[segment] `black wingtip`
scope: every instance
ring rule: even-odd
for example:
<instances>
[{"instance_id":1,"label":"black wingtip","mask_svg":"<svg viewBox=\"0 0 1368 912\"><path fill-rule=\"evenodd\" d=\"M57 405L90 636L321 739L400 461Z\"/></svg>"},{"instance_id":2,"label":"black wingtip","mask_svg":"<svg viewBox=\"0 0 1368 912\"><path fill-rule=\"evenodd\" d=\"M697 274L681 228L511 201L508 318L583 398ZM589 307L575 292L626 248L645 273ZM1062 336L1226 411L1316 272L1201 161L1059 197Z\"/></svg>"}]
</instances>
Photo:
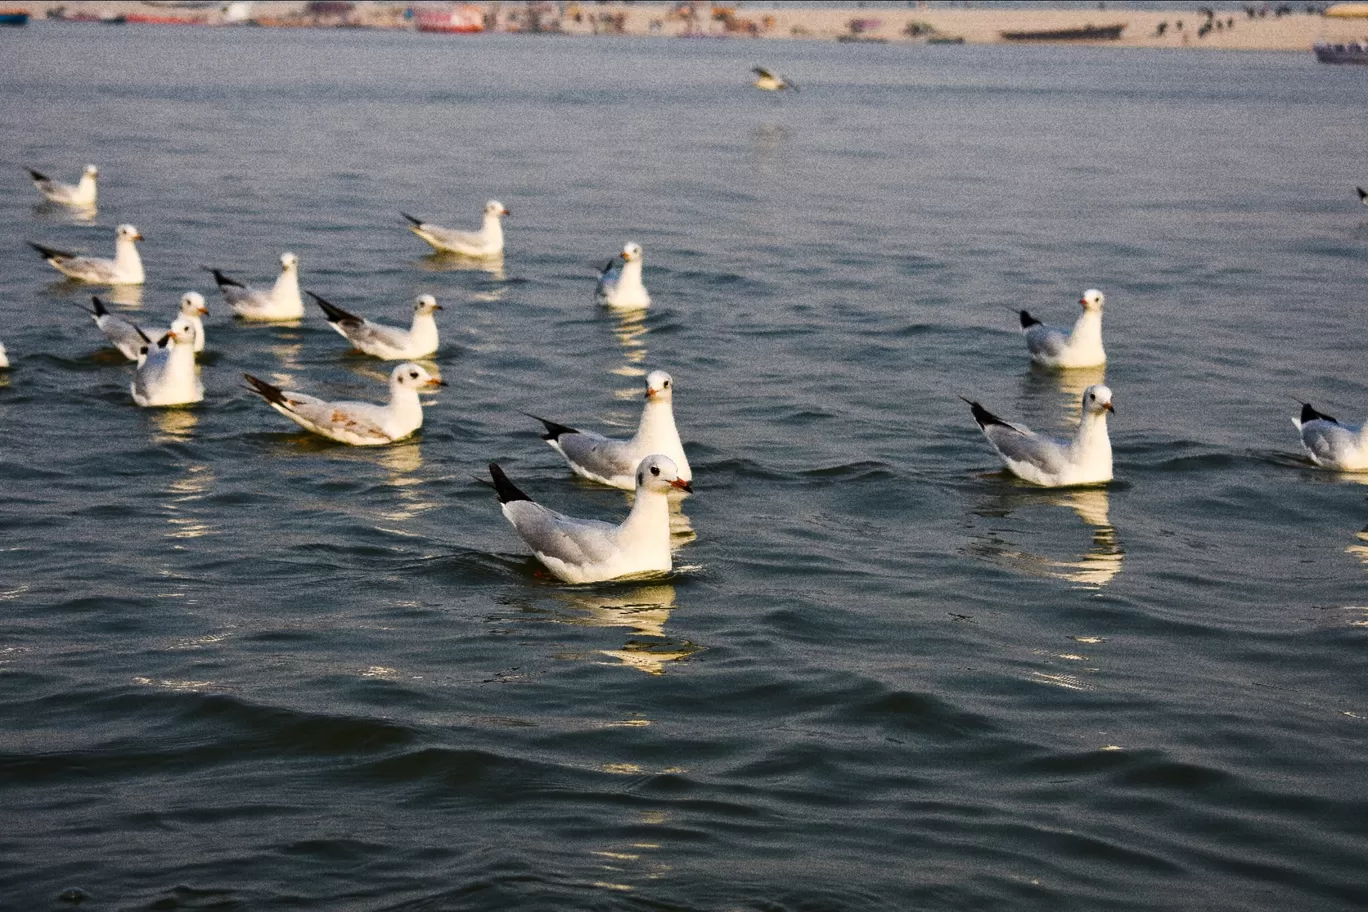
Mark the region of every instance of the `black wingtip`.
<instances>
[{"instance_id":1,"label":"black wingtip","mask_svg":"<svg viewBox=\"0 0 1368 912\"><path fill-rule=\"evenodd\" d=\"M423 224L423 220L401 211L400 214L414 226L420 226Z\"/></svg>"},{"instance_id":2,"label":"black wingtip","mask_svg":"<svg viewBox=\"0 0 1368 912\"><path fill-rule=\"evenodd\" d=\"M53 248L31 241L26 241L26 243L40 254L45 260L50 259L63 257L68 258L74 257L76 255Z\"/></svg>"},{"instance_id":3,"label":"black wingtip","mask_svg":"<svg viewBox=\"0 0 1368 912\"><path fill-rule=\"evenodd\" d=\"M205 270L211 272L217 284L220 288L226 286L245 288L244 284L226 276L219 269L205 266L201 266Z\"/></svg>"},{"instance_id":4,"label":"black wingtip","mask_svg":"<svg viewBox=\"0 0 1368 912\"><path fill-rule=\"evenodd\" d=\"M1356 189L1361 201L1368 205L1368 190L1362 187L1357 187Z\"/></svg>"},{"instance_id":5,"label":"black wingtip","mask_svg":"<svg viewBox=\"0 0 1368 912\"><path fill-rule=\"evenodd\" d=\"M545 441L557 441L561 435L579 433L578 429L562 424L542 418L533 414L524 412L524 414L533 419L542 423L546 428L547 433L543 434L541 438Z\"/></svg>"},{"instance_id":6,"label":"black wingtip","mask_svg":"<svg viewBox=\"0 0 1368 912\"><path fill-rule=\"evenodd\" d=\"M361 322L356 316L340 308L313 292L304 290L324 312L329 322L333 323L350 322L357 323Z\"/></svg>"},{"instance_id":7,"label":"black wingtip","mask_svg":"<svg viewBox=\"0 0 1368 912\"><path fill-rule=\"evenodd\" d=\"M44 174L33 169L26 169L34 181L48 181L51 179Z\"/></svg>"},{"instance_id":8,"label":"black wingtip","mask_svg":"<svg viewBox=\"0 0 1368 912\"><path fill-rule=\"evenodd\" d=\"M1027 329L1035 325L1039 325L1043 322L1033 317L1025 310L1021 310L1019 313L1020 324L1022 329Z\"/></svg>"},{"instance_id":9,"label":"black wingtip","mask_svg":"<svg viewBox=\"0 0 1368 912\"><path fill-rule=\"evenodd\" d=\"M99 296L92 296L93 310L93 314L98 317L109 314L109 310Z\"/></svg>"},{"instance_id":10,"label":"black wingtip","mask_svg":"<svg viewBox=\"0 0 1368 912\"><path fill-rule=\"evenodd\" d=\"M288 403L284 397L282 390L252 375L244 373L243 376L249 386L245 387L259 395L268 402L280 405L288 408Z\"/></svg>"},{"instance_id":11,"label":"black wingtip","mask_svg":"<svg viewBox=\"0 0 1368 912\"><path fill-rule=\"evenodd\" d=\"M1337 420L1331 416L1317 411L1309 404L1303 403L1300 421L1303 424L1316 420L1323 420L1338 424Z\"/></svg>"},{"instance_id":12,"label":"black wingtip","mask_svg":"<svg viewBox=\"0 0 1368 912\"><path fill-rule=\"evenodd\" d=\"M501 504L519 500L525 500L531 502L531 498L515 486L507 477L497 463L491 462L488 466L494 485L497 496Z\"/></svg>"},{"instance_id":13,"label":"black wingtip","mask_svg":"<svg viewBox=\"0 0 1368 912\"><path fill-rule=\"evenodd\" d=\"M988 411L977 402L973 401L961 396L962 401L970 405L972 415L980 428L985 428L990 425L1001 425L1007 427L1012 427L1009 423L999 418Z\"/></svg>"}]
</instances>

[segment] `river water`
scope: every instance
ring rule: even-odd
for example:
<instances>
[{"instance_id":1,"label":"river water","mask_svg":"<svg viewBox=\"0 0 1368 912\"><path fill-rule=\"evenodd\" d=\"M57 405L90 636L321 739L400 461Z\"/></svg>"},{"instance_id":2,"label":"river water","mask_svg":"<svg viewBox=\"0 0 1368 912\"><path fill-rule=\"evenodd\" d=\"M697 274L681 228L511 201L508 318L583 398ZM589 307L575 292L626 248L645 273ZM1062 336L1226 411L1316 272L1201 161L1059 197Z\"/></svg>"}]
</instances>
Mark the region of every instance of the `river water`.
<instances>
[{"instance_id":1,"label":"river water","mask_svg":"<svg viewBox=\"0 0 1368 912\"><path fill-rule=\"evenodd\" d=\"M37 24L0 35L0 334L14 365L0 376L0 807L0 904L10 908L391 910L1351 909L1367 905L1368 488L1304 462L1290 420L1302 401L1354 422L1368 412L1364 271L1368 258L1363 68L1319 66L1306 54L499 37ZM676 571L664 580L567 587L541 573L477 479L492 458L537 499L577 516L621 517L630 498L574 478L523 411L625 435L636 420L645 370L668 369L696 487L675 516ZM244 370L322 395L380 399L386 366L352 353L316 311L296 326L235 325L201 266L268 284L285 249L299 254L303 285L345 308L400 323L419 292L439 298L443 377L416 441L369 451L312 440L240 387ZM1082 389L1103 373L1044 374L1028 369L1015 310L1068 323L1087 287L1104 290L1116 481L1104 488L1046 492L1006 477L958 395L1033 427L1068 434ZM59 279L23 242L108 253L119 222L139 226L148 284L112 295L122 311L164 326L183 290L209 297L204 403L192 409L140 410L129 398L130 371L76 308L92 290ZM430 257L398 212L472 228L489 197L511 208L503 265L481 270ZM645 317L615 317L592 302L596 270L628 241L641 242L654 305ZM87 161L101 167L101 207L91 220L41 207L23 167L72 181ZM747 71L760 62L791 75L800 94L755 93Z\"/></svg>"}]
</instances>

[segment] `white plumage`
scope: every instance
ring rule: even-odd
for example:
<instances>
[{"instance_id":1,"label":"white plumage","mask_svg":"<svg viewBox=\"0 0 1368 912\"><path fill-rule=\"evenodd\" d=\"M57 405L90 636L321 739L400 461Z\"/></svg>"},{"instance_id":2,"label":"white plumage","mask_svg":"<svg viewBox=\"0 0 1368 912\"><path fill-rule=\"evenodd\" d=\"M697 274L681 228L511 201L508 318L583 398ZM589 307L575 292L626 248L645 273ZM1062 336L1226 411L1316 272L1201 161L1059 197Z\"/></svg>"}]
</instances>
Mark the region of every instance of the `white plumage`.
<instances>
[{"instance_id":1,"label":"white plumage","mask_svg":"<svg viewBox=\"0 0 1368 912\"><path fill-rule=\"evenodd\" d=\"M238 317L249 321L266 322L296 320L305 314L298 281L298 258L294 253L286 252L280 256L281 272L271 289L265 290L248 286L223 274L219 269L203 267L212 273L222 295Z\"/></svg>"},{"instance_id":2,"label":"white plumage","mask_svg":"<svg viewBox=\"0 0 1368 912\"><path fill-rule=\"evenodd\" d=\"M57 181L36 170L28 169L36 187L46 200L53 203L84 209L93 209L97 202L97 187L98 169L92 163L85 166L81 176L76 184L69 184Z\"/></svg>"},{"instance_id":3,"label":"white plumage","mask_svg":"<svg viewBox=\"0 0 1368 912\"><path fill-rule=\"evenodd\" d=\"M311 292L306 292L324 312L331 326L357 349L380 360L404 360L423 357L434 353L440 344L434 313L443 309L430 294L419 295L415 301L411 326L407 329L375 323L347 312Z\"/></svg>"},{"instance_id":4,"label":"white plumage","mask_svg":"<svg viewBox=\"0 0 1368 912\"><path fill-rule=\"evenodd\" d=\"M617 257L609 261L602 271L596 289L596 300L603 305L621 309L641 309L650 306L651 298L642 280L643 252L639 244L628 242Z\"/></svg>"},{"instance_id":5,"label":"white plumage","mask_svg":"<svg viewBox=\"0 0 1368 912\"><path fill-rule=\"evenodd\" d=\"M408 362L396 366L391 372L389 383L390 401L385 404L351 401L327 401L302 393L284 390L248 374L243 375L251 388L279 412L305 429L327 438L354 446L376 446L398 441L416 432L422 426L423 414L419 391L425 387L445 385L417 363Z\"/></svg>"},{"instance_id":6,"label":"white plumage","mask_svg":"<svg viewBox=\"0 0 1368 912\"><path fill-rule=\"evenodd\" d=\"M1103 366L1107 361L1102 341L1102 312L1106 297L1097 289L1087 289L1079 301L1084 310L1071 329L1047 325L1036 319L1024 310L1020 311L1020 321L1032 362L1043 367L1065 369Z\"/></svg>"},{"instance_id":7,"label":"white plumage","mask_svg":"<svg viewBox=\"0 0 1368 912\"><path fill-rule=\"evenodd\" d=\"M501 219L512 213L497 200L491 200L485 205L481 229L474 232L454 230L430 223L405 213L401 213L410 223L410 230L440 252L457 254L478 259L494 259L503 255L504 241Z\"/></svg>"},{"instance_id":8,"label":"white plumage","mask_svg":"<svg viewBox=\"0 0 1368 912\"><path fill-rule=\"evenodd\" d=\"M1106 423L1106 415L1113 411L1111 390L1099 384L1088 387L1082 398L1082 415L1078 430L1072 440L1044 437L1026 428L1006 422L984 409L979 403L968 400L975 420L1010 472L1023 480L1046 487L1053 487L1105 483L1113 478L1112 454Z\"/></svg>"},{"instance_id":9,"label":"white plumage","mask_svg":"<svg viewBox=\"0 0 1368 912\"><path fill-rule=\"evenodd\" d=\"M166 335L149 346L145 357L135 369L131 390L134 400L139 406L150 407L182 405L202 401L205 389L199 378L194 356L195 326L184 317L178 317Z\"/></svg>"},{"instance_id":10,"label":"white plumage","mask_svg":"<svg viewBox=\"0 0 1368 912\"><path fill-rule=\"evenodd\" d=\"M117 226L115 255L113 259L90 257L63 251L33 242L27 242L43 256L46 261L60 272L72 279L93 284L126 285L142 285L145 279L144 269L135 243L143 239L137 228L129 223Z\"/></svg>"},{"instance_id":11,"label":"white plumage","mask_svg":"<svg viewBox=\"0 0 1368 912\"><path fill-rule=\"evenodd\" d=\"M1342 423L1330 416L1319 412L1308 404L1303 404L1300 419L1294 418L1293 423L1298 427L1303 447L1313 462L1320 467L1347 472L1368 471L1368 423L1355 426Z\"/></svg>"}]
</instances>

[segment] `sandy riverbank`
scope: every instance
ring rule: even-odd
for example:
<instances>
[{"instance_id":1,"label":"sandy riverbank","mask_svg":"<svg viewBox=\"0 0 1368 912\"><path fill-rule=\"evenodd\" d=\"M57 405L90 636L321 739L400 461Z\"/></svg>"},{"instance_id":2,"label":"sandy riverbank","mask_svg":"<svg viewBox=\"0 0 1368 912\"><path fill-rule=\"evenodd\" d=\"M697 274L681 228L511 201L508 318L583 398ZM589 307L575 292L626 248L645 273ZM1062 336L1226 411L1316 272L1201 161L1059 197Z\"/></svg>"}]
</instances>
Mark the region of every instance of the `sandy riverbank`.
<instances>
[{"instance_id":1,"label":"sandy riverbank","mask_svg":"<svg viewBox=\"0 0 1368 912\"><path fill-rule=\"evenodd\" d=\"M486 23L496 31L524 31L536 28L577 35L616 34L669 37L687 36L829 40L856 35L863 39L896 42L919 41L931 36L962 38L967 44L1005 43L1002 32L1072 29L1088 26L1125 25L1118 40L1091 42L1120 47L1204 48L1235 50L1308 50L1315 41L1343 42L1368 39L1368 19L1341 19L1306 13L1306 4L1297 4L1297 12L1279 17L1262 4L1268 14L1251 18L1242 10L1221 10L1212 20L1195 9L1141 10L1112 7L1105 9L993 8L984 3L968 9L929 4L924 7L802 9L669 3L484 3L467 4L483 11ZM273 24L359 25L373 27L412 27L404 12L407 6L435 11L452 5L444 3L357 2L343 12L309 18L305 2L261 2L233 5ZM123 0L74 3L46 2L12 3L12 8L25 8L41 19L50 9L63 6L75 13L194 19L212 23L223 19L219 8L198 9ZM690 15L680 10L692 6Z\"/></svg>"}]
</instances>

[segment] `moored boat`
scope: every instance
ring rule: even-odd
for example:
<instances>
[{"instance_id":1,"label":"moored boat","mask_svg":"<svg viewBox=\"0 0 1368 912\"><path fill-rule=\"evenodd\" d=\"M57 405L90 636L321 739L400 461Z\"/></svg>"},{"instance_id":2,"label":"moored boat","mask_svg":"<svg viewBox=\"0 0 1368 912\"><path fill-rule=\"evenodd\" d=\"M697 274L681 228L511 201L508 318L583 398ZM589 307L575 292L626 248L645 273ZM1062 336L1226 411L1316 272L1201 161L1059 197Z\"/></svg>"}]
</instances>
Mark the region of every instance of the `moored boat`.
<instances>
[{"instance_id":1,"label":"moored boat","mask_svg":"<svg viewBox=\"0 0 1368 912\"><path fill-rule=\"evenodd\" d=\"M0 10L0 26L23 26L27 24L31 15L27 10L9 9L5 10Z\"/></svg>"},{"instance_id":2,"label":"moored boat","mask_svg":"<svg viewBox=\"0 0 1368 912\"><path fill-rule=\"evenodd\" d=\"M416 29L421 32L464 34L480 33L485 30L483 9L472 4L465 4L452 9L436 11L416 11L413 20Z\"/></svg>"},{"instance_id":3,"label":"moored boat","mask_svg":"<svg viewBox=\"0 0 1368 912\"><path fill-rule=\"evenodd\" d=\"M1004 31L1000 33L1003 39L1009 41L1037 41L1046 42L1069 41L1094 41L1119 40L1126 23L1103 26L1086 25L1081 27L1049 30L1025 31Z\"/></svg>"},{"instance_id":4,"label":"moored boat","mask_svg":"<svg viewBox=\"0 0 1368 912\"><path fill-rule=\"evenodd\" d=\"M1368 65L1368 45L1357 42L1353 42L1346 44L1322 42L1313 43L1313 51L1318 61L1323 63L1342 64L1361 64Z\"/></svg>"}]
</instances>

